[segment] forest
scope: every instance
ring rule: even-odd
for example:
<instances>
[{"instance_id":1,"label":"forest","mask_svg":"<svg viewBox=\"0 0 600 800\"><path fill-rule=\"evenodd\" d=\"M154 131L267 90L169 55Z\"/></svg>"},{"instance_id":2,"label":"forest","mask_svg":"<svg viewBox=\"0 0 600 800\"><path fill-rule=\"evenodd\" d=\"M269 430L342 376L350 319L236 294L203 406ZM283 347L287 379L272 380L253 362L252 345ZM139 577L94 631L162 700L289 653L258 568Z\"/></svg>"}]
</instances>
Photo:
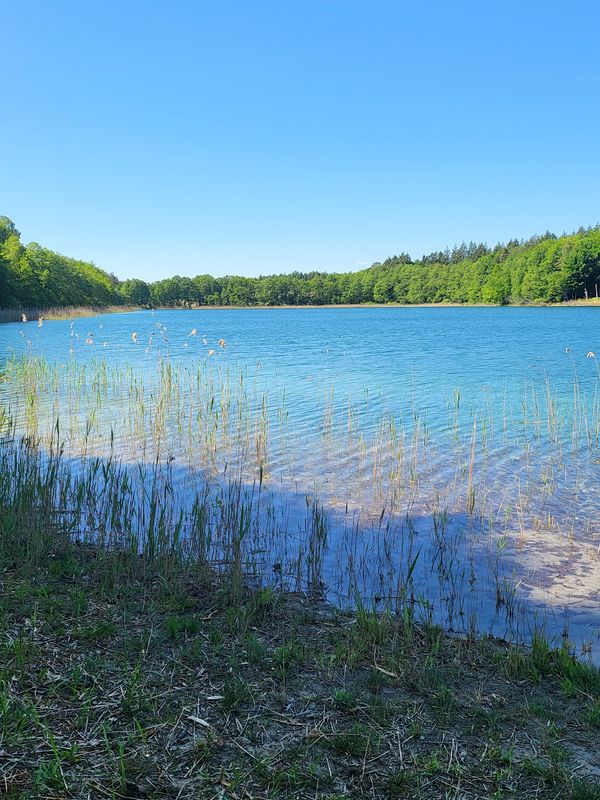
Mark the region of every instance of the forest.
<instances>
[{"instance_id":1,"label":"forest","mask_svg":"<svg viewBox=\"0 0 600 800\"><path fill-rule=\"evenodd\" d=\"M316 271L253 277L198 275L194 277L176 276L150 283L137 279L121 280L91 263L61 255L36 243L23 244L18 230L8 217L0 217L0 308L49 308L75 306L105 307L115 305L154 307L314 305L378 303L421 304L437 303L496 304L552 303L598 296L600 277L600 225L580 229L572 234L557 236L549 232L523 240L516 239L493 247L473 242L423 256L414 260L406 253L393 256L360 271L335 273Z\"/></svg>"}]
</instances>

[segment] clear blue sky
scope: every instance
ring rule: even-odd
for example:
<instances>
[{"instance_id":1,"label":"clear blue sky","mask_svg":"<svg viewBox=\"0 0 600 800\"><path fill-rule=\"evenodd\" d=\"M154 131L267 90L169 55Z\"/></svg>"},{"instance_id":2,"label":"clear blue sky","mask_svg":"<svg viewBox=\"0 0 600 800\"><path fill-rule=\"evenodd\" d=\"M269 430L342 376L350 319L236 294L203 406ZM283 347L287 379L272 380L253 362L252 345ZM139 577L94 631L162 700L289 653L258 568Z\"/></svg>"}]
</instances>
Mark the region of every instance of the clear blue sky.
<instances>
[{"instance_id":1,"label":"clear blue sky","mask_svg":"<svg viewBox=\"0 0 600 800\"><path fill-rule=\"evenodd\" d=\"M34 240L66 254L89 259L119 276L152 279L174 274L256 274L300 269L353 270L402 250L415 256L464 240L498 241L551 229L557 233L600 221L600 5L596 2L481 2L386 2L378 0L252 0L196 2L81 2L16 0L2 4L0 59L2 70L0 212L14 219L25 241Z\"/></svg>"}]
</instances>

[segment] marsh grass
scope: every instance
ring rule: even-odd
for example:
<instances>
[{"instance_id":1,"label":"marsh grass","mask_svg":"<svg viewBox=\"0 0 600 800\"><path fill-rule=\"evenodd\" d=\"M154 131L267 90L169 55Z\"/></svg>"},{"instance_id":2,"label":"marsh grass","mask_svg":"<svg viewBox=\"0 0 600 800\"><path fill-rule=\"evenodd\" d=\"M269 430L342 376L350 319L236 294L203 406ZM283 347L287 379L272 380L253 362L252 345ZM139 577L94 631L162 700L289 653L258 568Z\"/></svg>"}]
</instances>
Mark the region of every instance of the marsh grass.
<instances>
[{"instance_id":1,"label":"marsh grass","mask_svg":"<svg viewBox=\"0 0 600 800\"><path fill-rule=\"evenodd\" d=\"M38 321L42 316L44 320L60 320L94 316L102 314L124 313L138 310L138 308L133 306L108 306L104 307L84 306L63 306L65 307L42 308L0 308L0 323L21 322L24 313L29 321Z\"/></svg>"},{"instance_id":2,"label":"marsh grass","mask_svg":"<svg viewBox=\"0 0 600 800\"><path fill-rule=\"evenodd\" d=\"M169 558L174 572L186 561L194 562L198 574L215 569L228 572L231 593L240 597L248 578L319 597L326 593L346 603L373 603L378 610L416 614L423 623L437 623L465 633L487 629L490 615L508 625L515 641L525 637L527 625L507 556L512 542L522 549L546 530L558 535L580 523L580 506L563 507L560 523L549 510L561 482L560 499L579 491L580 463L596 457L599 427L598 397L586 398L574 372L573 407L560 403L549 385L526 385L519 418L506 409L502 421L495 417L489 400L473 418L457 391L449 402L446 428L433 434L414 397L409 411L394 417L375 396L336 400L333 390L324 393L322 425L308 438L294 432L294 408L287 405L287 398L269 393L256 374L204 362L194 368L180 367L160 355L139 366L112 366L102 359L83 366L73 359L57 367L34 355L6 362L0 383L4 403L0 426L5 445L3 468L16 486L25 474L40 474L41 488L34 502L56 508L56 521L79 541L135 554L149 570L158 558ZM492 467L498 451L518 454L520 470L508 481ZM428 542L423 544L422 519L427 520Z\"/></svg>"}]
</instances>

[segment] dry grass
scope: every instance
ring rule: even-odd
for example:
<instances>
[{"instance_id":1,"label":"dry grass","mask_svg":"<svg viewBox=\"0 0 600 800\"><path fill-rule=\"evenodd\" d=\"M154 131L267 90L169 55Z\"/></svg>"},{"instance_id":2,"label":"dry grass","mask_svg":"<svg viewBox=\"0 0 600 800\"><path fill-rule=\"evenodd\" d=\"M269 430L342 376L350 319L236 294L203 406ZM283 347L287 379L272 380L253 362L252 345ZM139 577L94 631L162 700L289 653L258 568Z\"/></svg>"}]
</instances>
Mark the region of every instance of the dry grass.
<instances>
[{"instance_id":1,"label":"dry grass","mask_svg":"<svg viewBox=\"0 0 600 800\"><path fill-rule=\"evenodd\" d=\"M572 306L578 306L582 307L587 306L596 306L600 305L600 298L596 297L589 297L591 298L566 301L553 305Z\"/></svg>"},{"instance_id":2,"label":"dry grass","mask_svg":"<svg viewBox=\"0 0 600 800\"><path fill-rule=\"evenodd\" d=\"M42 308L21 308L17 309L9 308L0 308L0 323L13 322L21 322L23 313L31 321L35 321L42 317L46 320L60 320L83 317L87 317L110 313L121 313L139 310L136 306L110 306L104 307L82 306L70 306L68 307Z\"/></svg>"}]
</instances>

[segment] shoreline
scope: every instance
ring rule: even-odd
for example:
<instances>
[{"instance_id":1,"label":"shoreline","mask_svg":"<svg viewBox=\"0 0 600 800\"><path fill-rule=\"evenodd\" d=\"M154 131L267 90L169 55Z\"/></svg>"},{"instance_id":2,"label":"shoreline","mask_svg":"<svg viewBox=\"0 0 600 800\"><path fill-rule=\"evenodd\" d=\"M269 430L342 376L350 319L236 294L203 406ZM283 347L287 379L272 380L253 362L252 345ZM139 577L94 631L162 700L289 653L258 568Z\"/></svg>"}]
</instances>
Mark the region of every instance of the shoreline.
<instances>
[{"instance_id":1,"label":"shoreline","mask_svg":"<svg viewBox=\"0 0 600 800\"><path fill-rule=\"evenodd\" d=\"M206 503L189 539L178 534L177 513L156 524L131 505L121 471L90 473L104 476L98 504L85 506L76 500L93 492L90 478L69 469L70 477L38 460L27 444L14 456L4 450L0 507L0 793L13 800L61 797L124 800L215 800L349 800L353 798L432 800L535 797L539 800L600 800L600 669L585 656L575 657L568 642L554 650L542 630L527 647L476 633L460 636L419 618L419 601L405 588L397 612L376 601L345 612L325 602L318 574L319 548L298 591L284 591L280 564L259 581L240 542L246 536L244 503L225 504L226 547L216 552L200 545L211 541L216 504ZM143 520L139 527L127 527L132 516Z\"/></svg>"},{"instance_id":2,"label":"shoreline","mask_svg":"<svg viewBox=\"0 0 600 800\"><path fill-rule=\"evenodd\" d=\"M502 305L496 304L475 303L471 304L463 303L429 303L417 304L383 303L333 304L272 305L247 305L243 306L209 305L193 306L188 308L184 307L162 306L152 309L142 309L146 310L180 310L184 311L215 310L266 310L317 309L350 309L359 308L394 309L429 308L433 309L454 308L544 308L571 307L600 307L600 299L584 300L565 301L558 303L518 303Z\"/></svg>"},{"instance_id":3,"label":"shoreline","mask_svg":"<svg viewBox=\"0 0 600 800\"><path fill-rule=\"evenodd\" d=\"M586 300L573 300L556 303L520 303L502 305L478 303L473 304L461 303L434 303L412 304L389 303L328 304L277 305L245 305L241 306L223 305L173 306L159 306L155 308L136 306L118 306L96 307L90 306L30 309L0 309L0 324L6 323L21 322L21 316L24 312L30 321L37 321L41 316L46 321L52 321L81 318L117 313L132 313L140 311L191 311L214 310L225 311L252 310L335 309L373 308L378 309L408 309L427 308L431 309L462 308L581 308L600 307L600 297Z\"/></svg>"}]
</instances>

